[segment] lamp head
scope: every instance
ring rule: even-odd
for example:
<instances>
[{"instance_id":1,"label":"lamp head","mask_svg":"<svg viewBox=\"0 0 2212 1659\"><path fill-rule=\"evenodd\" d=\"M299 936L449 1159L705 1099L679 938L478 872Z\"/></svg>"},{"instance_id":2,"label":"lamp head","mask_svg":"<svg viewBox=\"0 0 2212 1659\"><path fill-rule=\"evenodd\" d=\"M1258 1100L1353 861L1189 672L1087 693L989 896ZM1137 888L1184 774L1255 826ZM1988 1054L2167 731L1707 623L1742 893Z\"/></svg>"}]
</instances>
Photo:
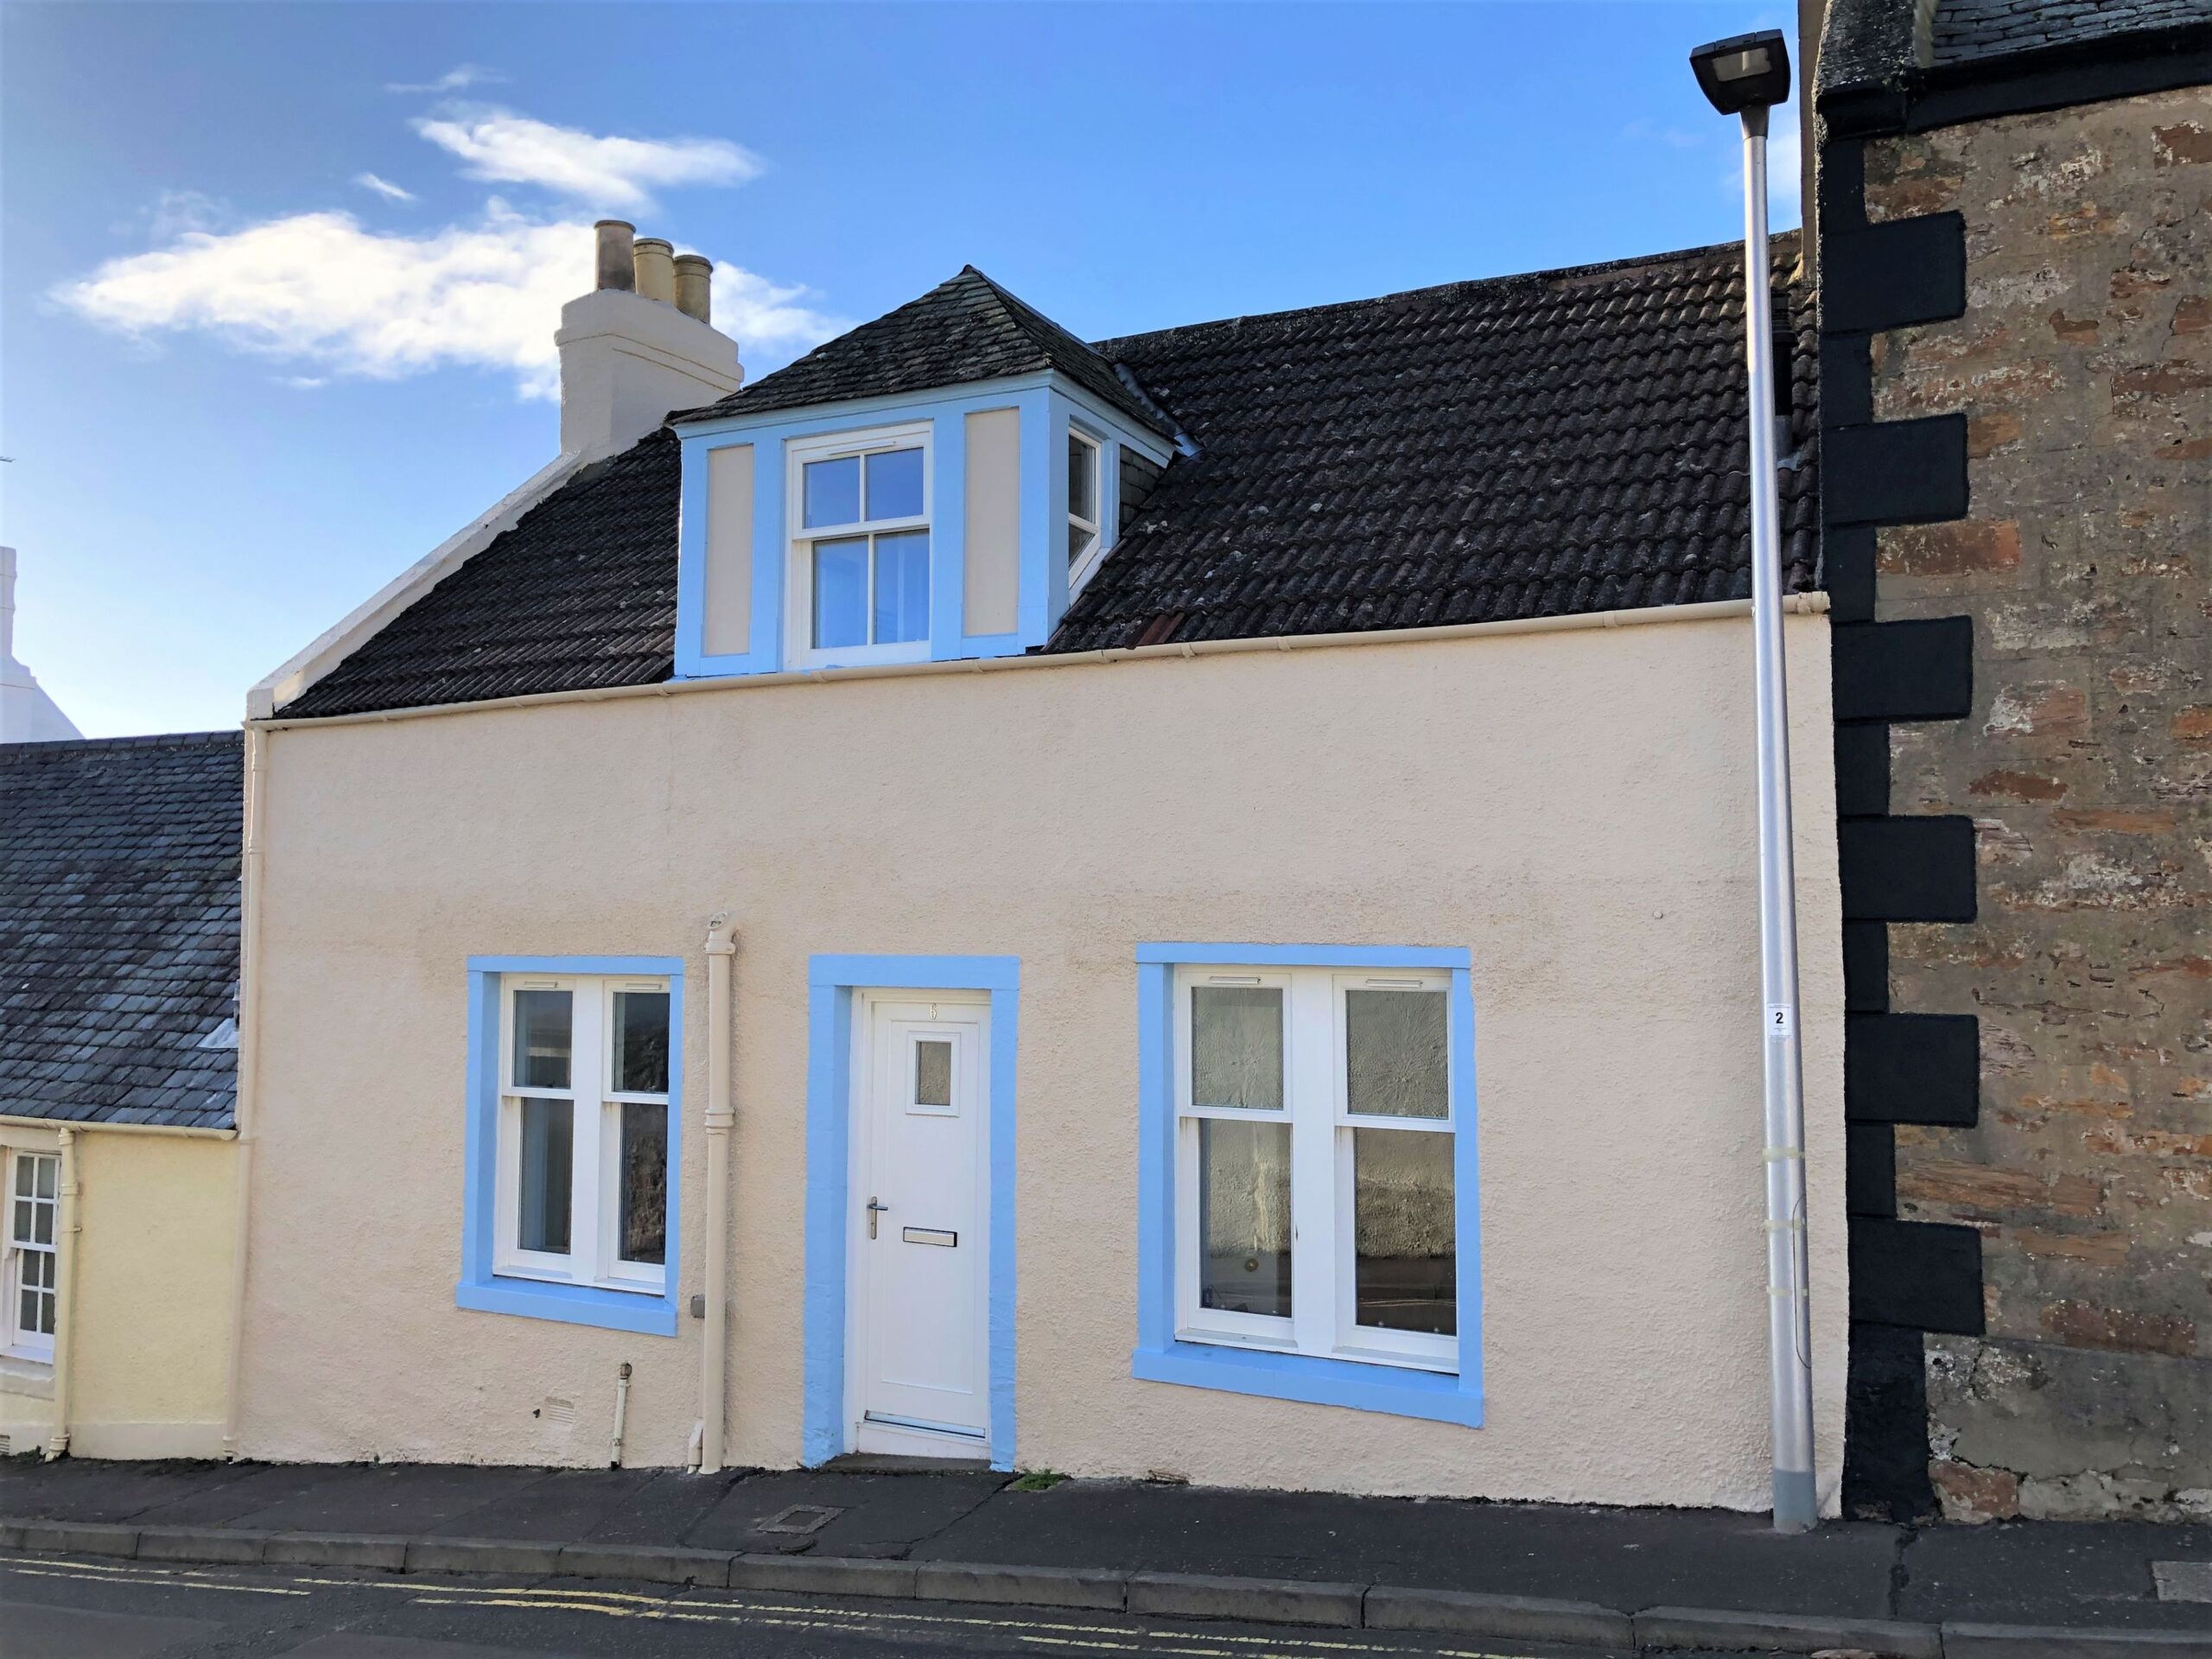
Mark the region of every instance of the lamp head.
<instances>
[{"instance_id":1,"label":"lamp head","mask_svg":"<svg viewBox=\"0 0 2212 1659\"><path fill-rule=\"evenodd\" d=\"M1785 101L1789 94L1791 71L1785 35L1779 30L1768 30L1716 41L1692 50L1690 62L1701 91L1717 111L1725 115L1738 114L1752 108L1764 109Z\"/></svg>"}]
</instances>

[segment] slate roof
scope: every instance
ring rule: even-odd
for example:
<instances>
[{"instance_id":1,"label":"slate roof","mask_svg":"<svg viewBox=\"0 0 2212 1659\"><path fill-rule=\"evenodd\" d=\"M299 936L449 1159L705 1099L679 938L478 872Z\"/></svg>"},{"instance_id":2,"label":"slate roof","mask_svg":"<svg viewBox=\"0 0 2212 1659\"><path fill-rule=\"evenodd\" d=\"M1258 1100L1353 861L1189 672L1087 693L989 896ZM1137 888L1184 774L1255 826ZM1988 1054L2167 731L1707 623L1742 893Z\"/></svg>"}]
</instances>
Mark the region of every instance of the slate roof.
<instances>
[{"instance_id":1,"label":"slate roof","mask_svg":"<svg viewBox=\"0 0 2212 1659\"><path fill-rule=\"evenodd\" d=\"M1625 262L1482 281L1081 345L1024 308L973 270L716 404L717 411L950 384L1036 365L1052 335L1065 372L1109 377L1129 407L1161 410L1197 451L1177 454L1046 650L1460 623L1736 597L1749 593L1739 248L1733 244ZM679 455L670 428L568 481L278 712L308 717L664 681L673 674ZM1784 475L1785 554L1794 588L1816 585L1812 332L1804 315L1792 372L1802 465ZM1795 234L1776 239L1777 275L1795 267ZM991 318L971 331L944 326L947 316ZM873 331L875 346L839 349Z\"/></svg>"},{"instance_id":2,"label":"slate roof","mask_svg":"<svg viewBox=\"0 0 2212 1659\"><path fill-rule=\"evenodd\" d=\"M201 1048L200 1041L234 1015L238 957L243 785L241 736L232 732L194 735L0 745L0 1116L228 1128L233 1122L235 1048Z\"/></svg>"},{"instance_id":3,"label":"slate roof","mask_svg":"<svg viewBox=\"0 0 2212 1659\"><path fill-rule=\"evenodd\" d=\"M1057 371L1138 421L1166 432L1172 429L1158 411L1135 395L1101 353L969 265L925 295L813 350L792 363L713 404L672 417L679 423L960 385L1046 370Z\"/></svg>"},{"instance_id":4,"label":"slate roof","mask_svg":"<svg viewBox=\"0 0 2212 1659\"><path fill-rule=\"evenodd\" d=\"M2048 48L2082 45L2113 37L2212 22L2212 0L1940 0L1933 21L1930 47L1933 64L1941 66Z\"/></svg>"},{"instance_id":5,"label":"slate roof","mask_svg":"<svg viewBox=\"0 0 2212 1659\"><path fill-rule=\"evenodd\" d=\"M1824 114L1845 116L1847 130L1873 122L1878 130L1905 118L1897 99L1916 87L1956 86L2018 73L2077 71L2101 61L2194 54L2212 79L2212 64L2201 37L2212 28L2212 0L1935 0L1932 9L1924 0L1832 0L1823 29L1817 72L1818 100ZM1853 118L1852 106L1864 104L1864 120Z\"/></svg>"}]
</instances>

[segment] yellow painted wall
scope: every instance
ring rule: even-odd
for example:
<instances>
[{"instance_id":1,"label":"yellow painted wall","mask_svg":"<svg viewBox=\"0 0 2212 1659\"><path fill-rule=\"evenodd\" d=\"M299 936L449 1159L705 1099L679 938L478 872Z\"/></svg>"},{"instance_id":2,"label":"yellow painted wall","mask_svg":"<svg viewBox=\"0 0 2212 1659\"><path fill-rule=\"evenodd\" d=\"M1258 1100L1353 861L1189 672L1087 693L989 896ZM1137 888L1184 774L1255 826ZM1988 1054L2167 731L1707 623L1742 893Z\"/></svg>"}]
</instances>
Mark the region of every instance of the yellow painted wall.
<instances>
[{"instance_id":1,"label":"yellow painted wall","mask_svg":"<svg viewBox=\"0 0 2212 1659\"><path fill-rule=\"evenodd\" d=\"M787 684L273 732L262 918L264 1090L256 1151L242 1450L258 1458L588 1464L605 1460L618 1365L632 1363L628 1452L638 1464L680 1464L698 1410L699 1322L658 1338L455 1308L463 1210L467 959L471 953L682 955L688 969L680 1298L697 1291L706 1249L730 1250L729 1451L737 1464L791 1465L800 1453L808 954L815 951L1019 956L1017 1459L1088 1476L1173 1471L1199 1483L1763 1509L1769 1486L1751 629L1738 618L1624 628ZM1135 945L1155 939L1466 945L1472 952L1482 1166L1486 1424L1482 1429L1135 1381L1137 1057ZM1841 975L1826 618L1789 621L1797 796L1818 1470L1832 1507L1840 1465L1845 1338ZM731 1237L702 1238L707 918L727 906L737 928Z\"/></svg>"},{"instance_id":2,"label":"yellow painted wall","mask_svg":"<svg viewBox=\"0 0 2212 1659\"><path fill-rule=\"evenodd\" d=\"M220 1455L224 1425L234 1208L234 1141L217 1137L169 1137L94 1130L76 1135L79 1192L74 1287L60 1338L70 1343L70 1452L75 1456L129 1458ZM17 1451L47 1441L55 1407L48 1401L0 1385L0 1427ZM28 1378L19 1364L14 1380L19 1388Z\"/></svg>"}]
</instances>

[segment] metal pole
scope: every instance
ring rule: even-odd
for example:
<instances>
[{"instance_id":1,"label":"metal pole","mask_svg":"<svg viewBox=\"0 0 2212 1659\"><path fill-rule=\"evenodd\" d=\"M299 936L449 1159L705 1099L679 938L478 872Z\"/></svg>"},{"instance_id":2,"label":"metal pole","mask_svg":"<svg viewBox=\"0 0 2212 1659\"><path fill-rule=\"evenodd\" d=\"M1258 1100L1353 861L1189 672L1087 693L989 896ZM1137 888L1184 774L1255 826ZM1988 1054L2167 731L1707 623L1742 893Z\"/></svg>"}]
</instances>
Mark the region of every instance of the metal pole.
<instances>
[{"instance_id":1,"label":"metal pole","mask_svg":"<svg viewBox=\"0 0 2212 1659\"><path fill-rule=\"evenodd\" d=\"M1745 270L1753 614L1757 709L1766 1210L1774 1528L1782 1533L1808 1530L1818 1519L1813 1459L1802 1083L1792 823L1783 632L1767 186L1767 108L1757 105L1743 111L1745 179Z\"/></svg>"}]
</instances>

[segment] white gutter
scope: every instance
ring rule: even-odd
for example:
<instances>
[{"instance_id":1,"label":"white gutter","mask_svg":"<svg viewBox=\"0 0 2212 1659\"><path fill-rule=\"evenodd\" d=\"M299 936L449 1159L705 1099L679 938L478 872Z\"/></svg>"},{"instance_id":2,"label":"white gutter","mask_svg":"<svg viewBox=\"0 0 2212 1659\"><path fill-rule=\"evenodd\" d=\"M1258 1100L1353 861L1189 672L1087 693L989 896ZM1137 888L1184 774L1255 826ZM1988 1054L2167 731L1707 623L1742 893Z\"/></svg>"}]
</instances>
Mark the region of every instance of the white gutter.
<instances>
[{"instance_id":1,"label":"white gutter","mask_svg":"<svg viewBox=\"0 0 2212 1659\"><path fill-rule=\"evenodd\" d=\"M0 1113L0 1126L68 1130L79 1134L92 1133L163 1136L227 1141L236 1138L235 1129L204 1127L93 1121L76 1121Z\"/></svg>"},{"instance_id":2,"label":"white gutter","mask_svg":"<svg viewBox=\"0 0 2212 1659\"><path fill-rule=\"evenodd\" d=\"M226 1371L224 1456L235 1459L238 1448L248 1254L251 1241L250 1212L253 1131L257 1124L261 1064L261 1043L259 950L265 818L267 734L249 725L246 734L245 833L243 852L238 1052L234 1119L238 1151L234 1169L234 1214L228 1349Z\"/></svg>"},{"instance_id":3,"label":"white gutter","mask_svg":"<svg viewBox=\"0 0 2212 1659\"><path fill-rule=\"evenodd\" d=\"M78 1268L80 1199L75 1124L60 1127L57 1228L59 1234L56 1266L56 1332L53 1384L54 1427L43 1454L49 1462L67 1456L70 1436L70 1406L73 1374L74 1294Z\"/></svg>"},{"instance_id":4,"label":"white gutter","mask_svg":"<svg viewBox=\"0 0 2212 1659\"><path fill-rule=\"evenodd\" d=\"M708 1084L704 1124L706 1137L706 1217L703 1232L704 1270L699 1472L711 1475L724 1467L729 1142L734 1119L731 1077L731 969L736 950L727 911L711 917L705 947L708 961Z\"/></svg>"},{"instance_id":5,"label":"white gutter","mask_svg":"<svg viewBox=\"0 0 2212 1659\"><path fill-rule=\"evenodd\" d=\"M772 685L963 674L1021 672L1161 659L1430 643L1525 634L1573 632L1749 618L1753 612L1751 600L1728 600L1481 623L1282 637L1198 641L1085 652L791 671L569 690L320 717L257 718L245 722L250 732L370 724L550 705L740 691ZM1830 606L1826 593L1787 594L1782 608L1793 614L1826 614Z\"/></svg>"},{"instance_id":6,"label":"white gutter","mask_svg":"<svg viewBox=\"0 0 2212 1659\"><path fill-rule=\"evenodd\" d=\"M279 704L296 699L422 594L514 524L522 515L562 484L592 455L564 452L400 575L248 691L247 720L266 719Z\"/></svg>"}]
</instances>

